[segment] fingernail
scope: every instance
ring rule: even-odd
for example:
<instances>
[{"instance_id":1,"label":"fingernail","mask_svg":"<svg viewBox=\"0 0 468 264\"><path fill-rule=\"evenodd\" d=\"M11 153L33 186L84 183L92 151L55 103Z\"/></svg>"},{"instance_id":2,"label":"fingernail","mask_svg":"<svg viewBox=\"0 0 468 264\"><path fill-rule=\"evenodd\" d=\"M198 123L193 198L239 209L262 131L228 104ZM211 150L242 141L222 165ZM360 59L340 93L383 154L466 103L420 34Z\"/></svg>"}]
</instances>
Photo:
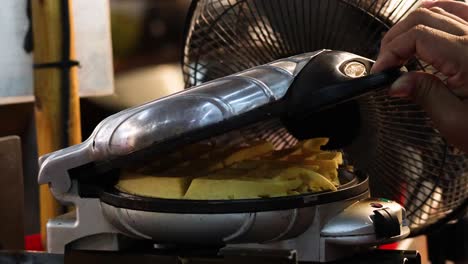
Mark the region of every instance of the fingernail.
<instances>
[{"instance_id":1,"label":"fingernail","mask_svg":"<svg viewBox=\"0 0 468 264\"><path fill-rule=\"evenodd\" d=\"M389 95L392 97L407 97L410 95L412 87L412 83L410 79L406 76L408 75L403 75L392 84L389 90Z\"/></svg>"}]
</instances>

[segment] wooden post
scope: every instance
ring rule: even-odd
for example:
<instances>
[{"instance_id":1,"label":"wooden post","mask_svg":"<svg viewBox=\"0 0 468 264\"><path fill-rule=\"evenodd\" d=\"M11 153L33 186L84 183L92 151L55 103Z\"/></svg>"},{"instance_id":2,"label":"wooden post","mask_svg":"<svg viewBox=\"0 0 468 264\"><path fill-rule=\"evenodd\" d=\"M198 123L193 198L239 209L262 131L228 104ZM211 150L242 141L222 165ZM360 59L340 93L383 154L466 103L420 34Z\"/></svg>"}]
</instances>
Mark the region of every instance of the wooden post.
<instances>
[{"instance_id":1,"label":"wooden post","mask_svg":"<svg viewBox=\"0 0 468 264\"><path fill-rule=\"evenodd\" d=\"M37 134L38 152L40 156L73 144L81 142L81 135L78 88L77 67L60 66L60 67L47 67L35 68L34 75L35 113ZM72 17L68 15L69 21L64 18L68 7L68 14L72 14L68 0L31 0L33 36L34 43L33 56L35 65L55 63L65 64L75 58L73 39ZM40 190L40 222L42 239L44 246L46 241L46 224L49 219L61 213L61 207L51 194L47 185L41 185ZM69 58L64 58L64 49L69 49ZM69 27L69 42L66 38L65 27Z\"/></svg>"}]
</instances>

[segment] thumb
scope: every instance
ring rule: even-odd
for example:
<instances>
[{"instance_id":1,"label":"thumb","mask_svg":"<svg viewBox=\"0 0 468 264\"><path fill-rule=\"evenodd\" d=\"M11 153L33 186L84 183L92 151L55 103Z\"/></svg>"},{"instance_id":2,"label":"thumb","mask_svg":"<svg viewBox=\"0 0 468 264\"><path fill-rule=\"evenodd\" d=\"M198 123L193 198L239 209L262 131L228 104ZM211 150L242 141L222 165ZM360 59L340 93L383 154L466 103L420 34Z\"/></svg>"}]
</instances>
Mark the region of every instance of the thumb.
<instances>
[{"instance_id":1,"label":"thumb","mask_svg":"<svg viewBox=\"0 0 468 264\"><path fill-rule=\"evenodd\" d=\"M421 72L410 72L403 75L396 81L392 85L389 91L389 95L393 97L409 97L423 108L432 120L433 124L448 141L466 151L468 148L466 136L468 132L468 123L466 119L468 112L468 108L466 104L449 90L442 81L432 74Z\"/></svg>"}]
</instances>

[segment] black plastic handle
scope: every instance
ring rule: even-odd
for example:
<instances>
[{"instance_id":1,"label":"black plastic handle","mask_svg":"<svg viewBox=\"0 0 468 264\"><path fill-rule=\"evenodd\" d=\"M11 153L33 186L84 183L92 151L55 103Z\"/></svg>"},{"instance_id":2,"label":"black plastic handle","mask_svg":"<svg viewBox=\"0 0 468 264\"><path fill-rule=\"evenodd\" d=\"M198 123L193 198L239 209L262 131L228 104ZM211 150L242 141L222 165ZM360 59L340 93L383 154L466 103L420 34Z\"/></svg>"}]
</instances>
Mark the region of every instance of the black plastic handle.
<instances>
[{"instance_id":1,"label":"black plastic handle","mask_svg":"<svg viewBox=\"0 0 468 264\"><path fill-rule=\"evenodd\" d=\"M288 108L289 115L296 116L306 115L312 112L316 112L356 98L374 90L389 85L397 79L403 73L398 69L392 69L379 73L356 78L348 76L343 70L344 66L350 63L355 62L365 67L368 73L374 61L350 53L338 51L327 51L319 55L309 62L302 70L289 89Z\"/></svg>"},{"instance_id":2,"label":"black plastic handle","mask_svg":"<svg viewBox=\"0 0 468 264\"><path fill-rule=\"evenodd\" d=\"M285 100L285 110L281 119L288 131L298 139L304 139L316 137L326 137L330 138L327 148L333 149L345 147L351 143L360 133L361 119L359 106L356 100L352 100L374 90L387 86L397 79L401 74L400 69L394 69L380 73L356 78L352 77L364 75L371 70L373 61L350 53L339 51L327 51L320 54L309 62L301 71L289 89ZM357 65L357 71L348 72L344 69L350 65Z\"/></svg>"}]
</instances>

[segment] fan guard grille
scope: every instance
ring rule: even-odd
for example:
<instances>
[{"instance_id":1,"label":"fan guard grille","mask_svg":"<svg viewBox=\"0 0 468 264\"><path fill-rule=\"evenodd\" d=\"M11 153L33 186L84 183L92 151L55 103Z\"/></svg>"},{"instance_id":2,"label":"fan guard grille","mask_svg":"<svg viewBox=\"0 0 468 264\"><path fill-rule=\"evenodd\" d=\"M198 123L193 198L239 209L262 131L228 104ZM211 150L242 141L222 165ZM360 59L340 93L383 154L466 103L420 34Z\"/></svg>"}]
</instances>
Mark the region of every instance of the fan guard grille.
<instances>
[{"instance_id":1,"label":"fan guard grille","mask_svg":"<svg viewBox=\"0 0 468 264\"><path fill-rule=\"evenodd\" d=\"M200 0L193 3L191 21L186 30L187 38L184 50L183 69L186 87L192 86L282 58L293 55L325 48L346 51L370 58L376 58L381 38L389 26L397 22L417 5L417 1L343 0ZM459 207L468 197L468 158L447 144L437 131L432 128L430 120L419 107L406 100L387 97L385 89L359 99L361 126L358 138L344 151L349 160L358 168L369 173L372 195L396 200L406 207L409 221L414 235ZM243 132L243 136L268 138L281 146L296 140L277 123L260 125ZM419 69L431 72L443 79L444 77L423 62L413 60L406 66L410 69Z\"/></svg>"}]
</instances>

